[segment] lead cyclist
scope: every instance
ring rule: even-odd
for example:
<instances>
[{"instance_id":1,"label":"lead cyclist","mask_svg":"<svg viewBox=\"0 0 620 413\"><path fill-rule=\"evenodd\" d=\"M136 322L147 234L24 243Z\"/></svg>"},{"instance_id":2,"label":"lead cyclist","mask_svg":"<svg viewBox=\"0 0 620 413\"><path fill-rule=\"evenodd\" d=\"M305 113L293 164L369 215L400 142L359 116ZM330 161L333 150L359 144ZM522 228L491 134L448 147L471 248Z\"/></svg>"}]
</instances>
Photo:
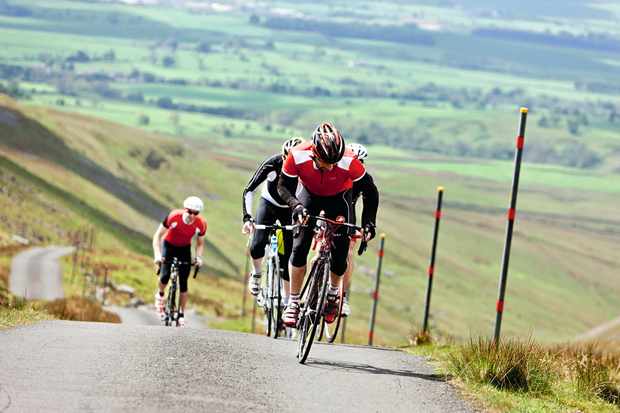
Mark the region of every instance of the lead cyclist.
<instances>
[{"instance_id":1,"label":"lead cyclist","mask_svg":"<svg viewBox=\"0 0 620 413\"><path fill-rule=\"evenodd\" d=\"M364 193L370 194L364 201L362 224L367 241L375 236L375 223L378 204L378 192L375 185L366 173L364 166L351 152L346 150L344 139L338 130L330 123L324 122L317 127L312 136L312 141L299 145L292 149L283 166L278 185L278 190L282 198L292 209L294 222L306 222L309 215L318 215L321 210L325 211L326 218L335 219L342 215L350 224L351 198L350 190L355 182L359 182ZM314 233L313 222L302 229L300 236L294 240L289 266L291 281L290 302L283 316L284 325L294 328L298 322L300 294L306 270L307 257ZM345 236L334 240L329 287L324 311L326 322L331 323L336 318L339 306L338 299L340 279L346 270L349 241ZM297 184L301 182L301 188L297 192ZM372 194L376 195L374 199L370 199Z\"/></svg>"}]
</instances>

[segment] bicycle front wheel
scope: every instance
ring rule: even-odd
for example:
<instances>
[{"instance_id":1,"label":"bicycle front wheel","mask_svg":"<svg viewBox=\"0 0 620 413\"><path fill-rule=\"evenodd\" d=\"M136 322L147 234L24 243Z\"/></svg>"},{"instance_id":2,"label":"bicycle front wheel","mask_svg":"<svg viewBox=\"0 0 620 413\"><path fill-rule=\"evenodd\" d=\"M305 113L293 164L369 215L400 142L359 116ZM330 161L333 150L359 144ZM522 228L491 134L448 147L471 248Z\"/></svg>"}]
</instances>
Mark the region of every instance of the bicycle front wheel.
<instances>
[{"instance_id":1,"label":"bicycle front wheel","mask_svg":"<svg viewBox=\"0 0 620 413\"><path fill-rule=\"evenodd\" d=\"M304 364L308 356L318 327L322 320L321 315L328 287L328 283L330 271L329 262L324 261L314 267L314 271L310 274L311 279L308 287L306 299L304 300L301 321L298 348L298 362Z\"/></svg>"}]
</instances>

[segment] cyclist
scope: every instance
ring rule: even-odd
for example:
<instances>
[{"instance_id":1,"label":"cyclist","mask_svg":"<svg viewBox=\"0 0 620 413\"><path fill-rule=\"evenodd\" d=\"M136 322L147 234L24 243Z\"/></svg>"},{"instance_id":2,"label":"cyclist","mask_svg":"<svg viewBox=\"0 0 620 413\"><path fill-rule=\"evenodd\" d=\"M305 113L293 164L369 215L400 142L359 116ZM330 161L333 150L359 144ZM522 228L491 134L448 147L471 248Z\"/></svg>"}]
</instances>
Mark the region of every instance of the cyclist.
<instances>
[{"instance_id":1,"label":"cyclist","mask_svg":"<svg viewBox=\"0 0 620 413\"><path fill-rule=\"evenodd\" d=\"M175 256L180 263L191 263L191 245L193 237L197 236L195 256L193 263L199 267L202 266L202 256L204 248L204 238L207 228L206 220L199 216L204 206L202 200L194 195L184 199L183 208L171 211L160 224L153 237L154 263L162 268L157 291L155 295L155 306L160 317L164 317L164 299L165 289L169 279L172 260ZM188 298L188 280L190 272L190 264L179 265L180 308L178 316L178 322L181 327L185 326L184 314Z\"/></svg>"},{"instance_id":2,"label":"cyclist","mask_svg":"<svg viewBox=\"0 0 620 413\"><path fill-rule=\"evenodd\" d=\"M322 209L328 218L334 219L343 215L347 222L351 223L351 188L356 181L365 194L362 224L366 240L372 239L375 235L375 223L378 204L378 192L372 179L368 176L362 163L349 151L345 151L345 142L339 131L330 123L324 121L315 130L311 140L292 149L283 166L282 173L278 182L278 190L282 198L291 208L294 221L302 222L307 221L308 214L317 215ZM298 322L300 293L306 270L307 257L314 233L312 223L303 228L299 237L294 240L289 266L291 285L289 305L283 315L283 323L289 327L294 327ZM326 321L333 322L336 317L338 309L338 291L339 279L347 269L347 254L349 241L347 237L338 237L334 242L332 253L330 285L324 310ZM302 184L296 192L298 182Z\"/></svg>"},{"instance_id":3,"label":"cyclist","mask_svg":"<svg viewBox=\"0 0 620 413\"><path fill-rule=\"evenodd\" d=\"M344 275L344 295L343 293L344 299L342 310L342 316L349 316L351 311L348 301L348 297L350 289L352 273L353 273L354 267L355 246L357 242L357 239L352 239L349 245L347 270ZM364 192L359 182L354 182L351 191L351 222L357 226L356 207L357 201L361 194L364 199L364 203L367 203L366 198L369 197L373 199L379 196L374 194L368 194ZM351 151L359 161L363 164L368 155L368 151L363 145L356 143L351 143L347 145L347 149ZM371 175L367 173L367 175L371 181L373 180ZM370 186L366 186L370 190L376 187Z\"/></svg>"},{"instance_id":4,"label":"cyclist","mask_svg":"<svg viewBox=\"0 0 620 413\"><path fill-rule=\"evenodd\" d=\"M277 219L281 225L288 225L291 221L291 212L288 206L282 199L277 190L277 184L284 162L292 148L302 143L303 139L299 137L293 137L282 143L281 152L265 159L256 171L244 189L242 202L243 214L243 221L242 234L254 233L251 244L250 253L252 260L252 268L248 283L248 288L251 294L255 296L260 292L260 286L262 262L265 254L265 247L268 242L269 231L263 230L255 230L254 223L269 225L273 225ZM279 258L282 265L283 295L283 304L287 304L289 293L289 284L288 263L292 246L292 234L288 231L283 231L284 254ZM253 193L264 180L268 182L262 189L261 195L256 212L256 220L251 216Z\"/></svg>"}]
</instances>

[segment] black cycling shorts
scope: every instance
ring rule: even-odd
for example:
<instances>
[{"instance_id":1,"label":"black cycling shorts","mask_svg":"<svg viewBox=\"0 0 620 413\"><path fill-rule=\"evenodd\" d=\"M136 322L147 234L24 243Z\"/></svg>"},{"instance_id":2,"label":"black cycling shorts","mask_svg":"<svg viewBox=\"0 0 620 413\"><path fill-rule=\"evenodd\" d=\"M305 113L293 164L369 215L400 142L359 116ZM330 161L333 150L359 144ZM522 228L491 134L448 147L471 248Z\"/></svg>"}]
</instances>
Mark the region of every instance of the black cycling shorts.
<instances>
[{"instance_id":1,"label":"black cycling shorts","mask_svg":"<svg viewBox=\"0 0 620 413\"><path fill-rule=\"evenodd\" d=\"M351 191L346 191L336 195L327 197L323 197L311 194L303 187L297 197L300 202L306 207L311 215L319 215L321 210L325 211L326 218L335 219L339 216L344 216L347 223L351 223ZM302 228L300 236L294 239L292 252L290 261L293 266L298 267L302 267L306 265L308 255L314 234L314 229L315 223L311 220L306 227ZM347 267L347 260L349 244L349 237L345 235L334 237L332 253L331 271L339 276L343 275ZM348 234L347 230L341 232Z\"/></svg>"},{"instance_id":2,"label":"black cycling shorts","mask_svg":"<svg viewBox=\"0 0 620 413\"><path fill-rule=\"evenodd\" d=\"M160 281L163 285L167 285L170 277L170 272L172 261L176 257L178 261L187 264L179 265L179 288L181 293L186 293L188 290L188 282L191 266L191 244L186 246L179 247L171 244L164 239L162 251L162 256L164 260L162 264L160 276Z\"/></svg>"},{"instance_id":3,"label":"black cycling shorts","mask_svg":"<svg viewBox=\"0 0 620 413\"><path fill-rule=\"evenodd\" d=\"M256 224L270 225L275 224L276 220L280 220L280 225L290 225L292 220L291 216L290 207L283 208L275 206L265 199L261 197L258 204L256 215ZM269 241L269 231L265 230L256 230L253 235L250 248L250 254L253 259L263 258L265 254L265 248ZM284 253L279 256L281 271L281 278L287 281L289 280L288 265L293 243L292 231L283 231Z\"/></svg>"}]
</instances>

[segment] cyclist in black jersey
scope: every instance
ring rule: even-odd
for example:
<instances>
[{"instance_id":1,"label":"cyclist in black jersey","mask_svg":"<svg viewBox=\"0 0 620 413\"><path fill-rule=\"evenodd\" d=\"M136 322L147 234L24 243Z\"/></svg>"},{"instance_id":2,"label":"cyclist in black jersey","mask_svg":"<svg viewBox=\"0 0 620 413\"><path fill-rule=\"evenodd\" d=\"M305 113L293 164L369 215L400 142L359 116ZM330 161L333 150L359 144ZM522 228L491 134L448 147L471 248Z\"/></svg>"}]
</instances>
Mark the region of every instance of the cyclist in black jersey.
<instances>
[{"instance_id":1,"label":"cyclist in black jersey","mask_svg":"<svg viewBox=\"0 0 620 413\"><path fill-rule=\"evenodd\" d=\"M303 138L293 137L283 143L281 152L265 159L256 171L244 189L242 206L243 210L243 221L242 234L253 234L250 250L250 254L252 258L252 269L248 283L248 288L251 294L255 296L260 292L260 285L262 262L265 252L265 246L269 243L267 230L255 230L254 224L272 225L278 219L281 225L287 225L291 223L291 211L289 207L282 199L277 189L277 185L284 161L288 155L291 148L303 142ZM288 231L283 231L284 253L280 258L280 262L288 263L292 247L292 234ZM283 264L281 274L284 286L282 297L285 305L289 295L289 283L288 266ZM266 184L262 189L261 195L256 212L256 219L251 215L253 199L253 193L264 180Z\"/></svg>"},{"instance_id":2,"label":"cyclist in black jersey","mask_svg":"<svg viewBox=\"0 0 620 413\"><path fill-rule=\"evenodd\" d=\"M352 239L350 242L348 256L348 265L344 275L344 300L342 310L342 316L349 316L351 312L348 300L349 298L349 293L354 265L355 247L357 240ZM357 182L354 182L351 191L351 223L357 225L356 208L356 203L361 195L365 200L367 196L374 197L374 194L369 194L369 189L371 192L375 186L368 186L364 187ZM351 143L347 145L347 149L353 152L359 161L363 163L368 155L368 151L363 145L356 143ZM372 176L367 172L369 179L374 182Z\"/></svg>"}]
</instances>

